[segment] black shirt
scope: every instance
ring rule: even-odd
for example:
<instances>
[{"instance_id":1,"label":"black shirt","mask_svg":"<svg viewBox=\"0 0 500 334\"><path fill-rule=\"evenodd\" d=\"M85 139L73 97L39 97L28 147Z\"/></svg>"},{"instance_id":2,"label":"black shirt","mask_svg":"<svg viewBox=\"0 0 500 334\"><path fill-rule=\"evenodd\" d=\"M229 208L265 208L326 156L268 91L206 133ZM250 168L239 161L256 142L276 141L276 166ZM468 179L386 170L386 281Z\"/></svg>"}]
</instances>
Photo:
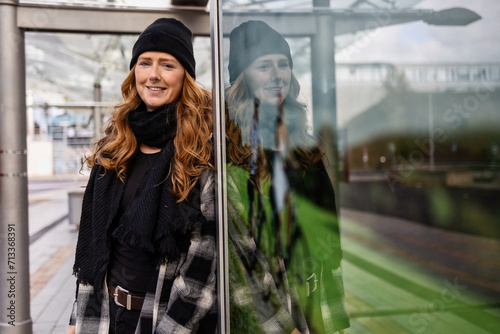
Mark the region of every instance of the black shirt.
<instances>
[{"instance_id":1,"label":"black shirt","mask_svg":"<svg viewBox=\"0 0 500 334\"><path fill-rule=\"evenodd\" d=\"M120 243L116 239L112 239L112 246L111 257L108 272L108 282L113 285L118 285L132 292L141 294L145 294L156 266L151 256L140 249L133 247L126 241ZM134 198L136 192L140 184L145 181L144 177L161 153L147 154L143 153L139 150L134 159L133 165L127 178L119 208L118 217L123 215Z\"/></svg>"}]
</instances>

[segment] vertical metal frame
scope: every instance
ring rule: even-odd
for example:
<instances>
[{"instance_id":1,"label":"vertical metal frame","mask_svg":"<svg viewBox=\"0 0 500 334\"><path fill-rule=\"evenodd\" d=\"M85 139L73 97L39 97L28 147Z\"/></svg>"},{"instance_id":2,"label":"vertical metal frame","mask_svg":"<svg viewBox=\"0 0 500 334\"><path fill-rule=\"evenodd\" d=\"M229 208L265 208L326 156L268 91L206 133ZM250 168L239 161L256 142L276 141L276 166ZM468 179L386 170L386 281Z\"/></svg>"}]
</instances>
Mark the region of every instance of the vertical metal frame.
<instances>
[{"instance_id":1,"label":"vertical metal frame","mask_svg":"<svg viewBox=\"0 0 500 334\"><path fill-rule=\"evenodd\" d=\"M230 334L230 329L229 322L230 318L229 313L229 288L228 279L229 275L228 260L228 238L226 182L226 167L225 125L224 108L225 104L224 99L223 60L222 43L223 35L221 27L221 8L219 0L211 0L210 17L212 61L212 89L214 124L214 148L216 172L216 210L218 255L217 274L218 320L218 332L222 334Z\"/></svg>"},{"instance_id":2,"label":"vertical metal frame","mask_svg":"<svg viewBox=\"0 0 500 334\"><path fill-rule=\"evenodd\" d=\"M25 76L25 48L24 31L18 28L16 12L17 0L5 1L0 1L0 71L2 78L0 85L0 287L0 332L7 334L15 333L32 334L32 320L30 316L29 258L28 208L27 173L27 164Z\"/></svg>"}]
</instances>

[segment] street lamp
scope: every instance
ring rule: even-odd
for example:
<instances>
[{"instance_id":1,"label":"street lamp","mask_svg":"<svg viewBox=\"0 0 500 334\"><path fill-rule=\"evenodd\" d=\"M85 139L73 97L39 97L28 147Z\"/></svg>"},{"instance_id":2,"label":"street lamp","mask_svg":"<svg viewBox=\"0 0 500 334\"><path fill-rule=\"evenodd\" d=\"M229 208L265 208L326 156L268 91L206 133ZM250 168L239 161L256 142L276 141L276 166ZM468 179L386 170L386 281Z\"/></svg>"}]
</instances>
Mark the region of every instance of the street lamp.
<instances>
[{"instance_id":1,"label":"street lamp","mask_svg":"<svg viewBox=\"0 0 500 334\"><path fill-rule=\"evenodd\" d=\"M452 8L443 10L436 12L432 12L425 18L422 20L425 22L432 25L445 26L464 26L481 19L481 16L474 12L468 9L455 7L457 8Z\"/></svg>"}]
</instances>

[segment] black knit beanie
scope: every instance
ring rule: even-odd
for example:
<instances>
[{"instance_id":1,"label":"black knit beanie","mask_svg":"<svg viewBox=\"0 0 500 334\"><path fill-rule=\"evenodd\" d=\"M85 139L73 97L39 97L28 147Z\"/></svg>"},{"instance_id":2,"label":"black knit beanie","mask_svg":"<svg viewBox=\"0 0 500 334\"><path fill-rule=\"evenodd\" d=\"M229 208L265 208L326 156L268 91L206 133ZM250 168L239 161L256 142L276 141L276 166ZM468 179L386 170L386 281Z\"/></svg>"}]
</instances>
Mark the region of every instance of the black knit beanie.
<instances>
[{"instance_id":1,"label":"black knit beanie","mask_svg":"<svg viewBox=\"0 0 500 334\"><path fill-rule=\"evenodd\" d=\"M156 51L168 53L175 57L184 67L194 80L195 78L195 62L192 41L192 32L181 22L173 18L160 18L155 21L142 32L134 45L132 52L132 58L130 62L130 69L132 69L138 58L142 53L150 51Z\"/></svg>"},{"instance_id":2,"label":"black knit beanie","mask_svg":"<svg viewBox=\"0 0 500 334\"><path fill-rule=\"evenodd\" d=\"M293 66L289 45L282 35L276 31L264 22L251 20L243 23L232 30L229 36L230 42L229 63L228 67L230 76L230 83L233 83L242 72L255 60L261 56L271 54L282 54L288 57L291 69Z\"/></svg>"}]
</instances>

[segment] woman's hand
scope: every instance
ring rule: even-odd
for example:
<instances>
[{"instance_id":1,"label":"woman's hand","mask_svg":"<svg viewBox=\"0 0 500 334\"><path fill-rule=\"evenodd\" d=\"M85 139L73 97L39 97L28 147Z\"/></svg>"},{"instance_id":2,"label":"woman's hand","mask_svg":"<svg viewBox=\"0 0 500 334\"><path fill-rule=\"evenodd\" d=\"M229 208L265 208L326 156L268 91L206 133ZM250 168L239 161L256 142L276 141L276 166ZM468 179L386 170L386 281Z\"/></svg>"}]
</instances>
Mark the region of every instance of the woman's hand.
<instances>
[{"instance_id":1,"label":"woman's hand","mask_svg":"<svg viewBox=\"0 0 500 334\"><path fill-rule=\"evenodd\" d=\"M68 328L67 333L65 334L75 334L75 328L77 327L73 326L70 325Z\"/></svg>"}]
</instances>

